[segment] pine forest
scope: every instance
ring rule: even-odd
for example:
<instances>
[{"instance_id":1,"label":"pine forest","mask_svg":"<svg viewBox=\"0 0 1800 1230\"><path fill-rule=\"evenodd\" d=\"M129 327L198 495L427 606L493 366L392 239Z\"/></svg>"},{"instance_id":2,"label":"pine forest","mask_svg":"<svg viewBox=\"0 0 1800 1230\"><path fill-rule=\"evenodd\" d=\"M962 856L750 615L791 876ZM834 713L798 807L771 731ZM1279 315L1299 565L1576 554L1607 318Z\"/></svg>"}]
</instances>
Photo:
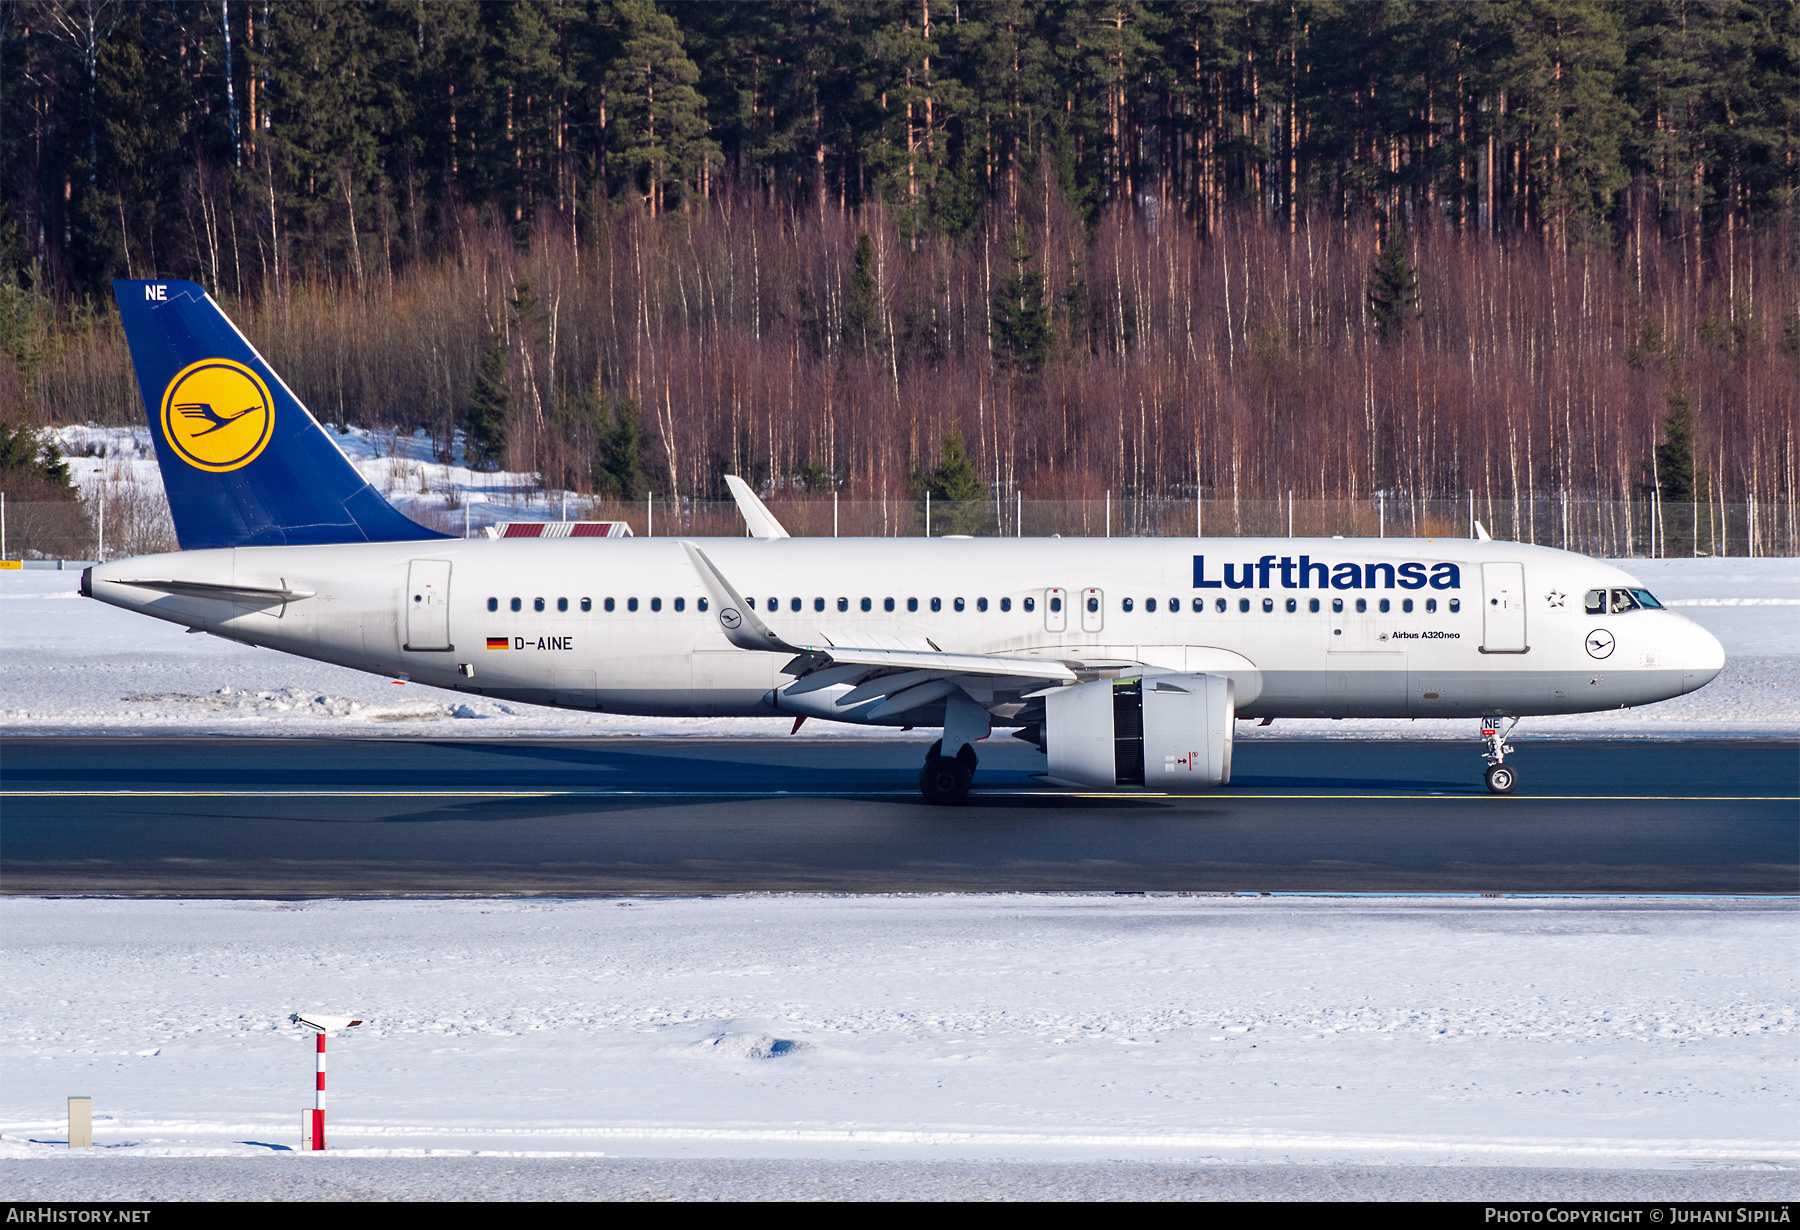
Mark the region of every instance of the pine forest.
<instances>
[{"instance_id":1,"label":"pine forest","mask_svg":"<svg viewBox=\"0 0 1800 1230\"><path fill-rule=\"evenodd\" d=\"M323 422L420 431L485 467L534 474L542 487L611 496L719 499L727 472L770 492L880 499L1165 499L1582 498L1795 502L1800 412L1800 7L1792 0L1168 0L894 0L690 1L9 0L0 7L0 416L10 427L141 422L141 407L107 282L114 277L188 277L211 291Z\"/></svg>"}]
</instances>

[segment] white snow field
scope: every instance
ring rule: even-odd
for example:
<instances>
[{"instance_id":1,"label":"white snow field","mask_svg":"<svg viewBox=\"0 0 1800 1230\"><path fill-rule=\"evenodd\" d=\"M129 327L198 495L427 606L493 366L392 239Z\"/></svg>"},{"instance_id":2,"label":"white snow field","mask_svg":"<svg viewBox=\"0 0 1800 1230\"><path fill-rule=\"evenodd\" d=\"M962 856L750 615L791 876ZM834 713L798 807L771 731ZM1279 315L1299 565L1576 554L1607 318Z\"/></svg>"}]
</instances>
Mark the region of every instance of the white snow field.
<instances>
[{"instance_id":1,"label":"white snow field","mask_svg":"<svg viewBox=\"0 0 1800 1230\"><path fill-rule=\"evenodd\" d=\"M787 737L792 719L662 719L564 711L478 698L364 674L215 638L79 597L77 572L0 571L0 734L175 734L355 736L759 735ZM1722 675L1696 693L1645 708L1526 720L1517 736L1792 735L1800 730L1800 559L1728 559L1618 561L1673 607L1712 630L1723 642L1729 659ZM1473 739L1477 720L1283 720L1266 729L1240 722L1239 738L1304 736ZM805 728L807 737L897 736L895 730L814 721ZM920 730L913 737L929 742L935 732Z\"/></svg>"},{"instance_id":2,"label":"white snow field","mask_svg":"<svg viewBox=\"0 0 1800 1230\"><path fill-rule=\"evenodd\" d=\"M1638 1195L1675 1190L1772 1197L1800 1186L1799 980L1793 901L944 895L661 899L236 902L0 899L7 1010L0 1022L0 1198L155 1189L187 1195L314 1191L529 1194L531 1166L446 1167L434 1159L569 1159L556 1173L626 1193L853 1195L859 1173L877 1190L928 1195L992 1180L999 1196L1039 1181L1062 1195ZM312 1083L312 1042L285 1020L296 1009L354 1013L368 1022L330 1043L329 1155L293 1156ZM64 1099L93 1097L96 1148L88 1155L64 1147ZM768 1167L604 1170L575 1162L600 1159L740 1159ZM1215 1184L1177 1178L1176 1166L1212 1168Z\"/></svg>"},{"instance_id":3,"label":"white snow field","mask_svg":"<svg viewBox=\"0 0 1800 1230\"><path fill-rule=\"evenodd\" d=\"M1798 1187L1795 901L1111 897L1051 895L250 902L0 899L0 1199L978 1198L983 1199L1789 1199ZM439 692L201 636L77 597L76 573L0 572L0 735L786 736L787 719L650 719L546 710ZM1800 560L1620 561L1666 601L1720 635L1730 658L1723 676L1692 696L1639 710L1526 721L1520 737L1787 735L1800 731ZM508 495L509 476L455 474L410 453L423 445L351 433L345 449L398 504L426 512L456 480L492 483L488 503L539 520L549 511ZM331 1044L330 1152L293 1153L311 1092L311 1045L285 1018L304 1009L355 1011L369 1022ZM1472 737L1474 722L1282 722L1238 737ZM161 485L146 438L108 428L77 474ZM65 1098L95 1098L96 1149L64 1148ZM895 734L811 722L808 736Z\"/></svg>"},{"instance_id":4,"label":"white snow field","mask_svg":"<svg viewBox=\"0 0 1800 1230\"><path fill-rule=\"evenodd\" d=\"M462 432L457 432L451 448L452 464L436 460L436 443L423 432L402 433L353 427L332 431L333 440L366 481L405 514L459 530L466 518L476 533L497 521L558 519L565 509L572 515L586 515L586 498L570 493L540 490L538 476L529 473L476 471L465 464ZM45 434L65 453L72 477L91 497L103 483L111 492L132 487L162 503L164 487L149 427L112 427L72 425L55 428Z\"/></svg>"}]
</instances>

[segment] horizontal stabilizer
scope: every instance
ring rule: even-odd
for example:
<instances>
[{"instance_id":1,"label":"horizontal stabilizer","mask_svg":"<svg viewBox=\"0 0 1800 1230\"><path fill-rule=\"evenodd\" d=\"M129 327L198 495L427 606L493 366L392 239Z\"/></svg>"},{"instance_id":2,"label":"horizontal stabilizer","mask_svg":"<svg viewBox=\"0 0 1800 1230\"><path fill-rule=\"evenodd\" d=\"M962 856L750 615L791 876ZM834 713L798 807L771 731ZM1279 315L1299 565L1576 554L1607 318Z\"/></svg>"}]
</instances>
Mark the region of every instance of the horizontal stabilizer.
<instances>
[{"instance_id":1,"label":"horizontal stabilizer","mask_svg":"<svg viewBox=\"0 0 1800 1230\"><path fill-rule=\"evenodd\" d=\"M114 583L187 597L205 598L249 604L273 604L291 602L315 597L315 591L227 585L175 580L121 580Z\"/></svg>"}]
</instances>

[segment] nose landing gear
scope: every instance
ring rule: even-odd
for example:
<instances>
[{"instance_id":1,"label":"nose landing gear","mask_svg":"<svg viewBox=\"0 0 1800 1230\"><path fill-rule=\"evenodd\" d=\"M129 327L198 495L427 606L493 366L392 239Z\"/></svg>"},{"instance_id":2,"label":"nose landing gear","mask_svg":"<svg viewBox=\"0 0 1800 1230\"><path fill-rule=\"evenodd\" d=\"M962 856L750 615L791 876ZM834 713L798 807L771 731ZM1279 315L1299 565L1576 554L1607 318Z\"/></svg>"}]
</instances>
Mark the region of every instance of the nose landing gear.
<instances>
[{"instance_id":1,"label":"nose landing gear","mask_svg":"<svg viewBox=\"0 0 1800 1230\"><path fill-rule=\"evenodd\" d=\"M1489 763L1484 777L1487 788L1493 794L1511 794L1516 788L1518 777L1515 767L1505 763L1504 756L1515 750L1506 740L1519 721L1517 717L1506 719L1502 716L1484 717L1482 725L1482 737L1488 746L1482 757ZM1503 720L1507 723L1503 731L1499 726Z\"/></svg>"},{"instance_id":2,"label":"nose landing gear","mask_svg":"<svg viewBox=\"0 0 1800 1230\"><path fill-rule=\"evenodd\" d=\"M969 793L978 761L971 747L965 744L954 758L941 755L942 739L933 744L927 756L919 778L921 792L930 803L941 805L954 805L962 802Z\"/></svg>"}]
</instances>

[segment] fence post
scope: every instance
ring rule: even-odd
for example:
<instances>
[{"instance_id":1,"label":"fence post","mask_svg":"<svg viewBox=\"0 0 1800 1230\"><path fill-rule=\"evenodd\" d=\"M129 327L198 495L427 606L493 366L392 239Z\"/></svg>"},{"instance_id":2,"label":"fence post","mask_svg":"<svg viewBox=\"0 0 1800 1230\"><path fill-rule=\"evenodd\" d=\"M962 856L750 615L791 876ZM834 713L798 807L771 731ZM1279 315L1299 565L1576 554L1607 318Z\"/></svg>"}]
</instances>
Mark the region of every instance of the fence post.
<instances>
[{"instance_id":1,"label":"fence post","mask_svg":"<svg viewBox=\"0 0 1800 1230\"><path fill-rule=\"evenodd\" d=\"M1473 489L1468 489L1468 531L1467 536L1472 539L1476 537L1475 528L1475 503Z\"/></svg>"},{"instance_id":2,"label":"fence post","mask_svg":"<svg viewBox=\"0 0 1800 1230\"><path fill-rule=\"evenodd\" d=\"M1294 493L1291 488L1288 493L1288 536L1291 540L1294 536Z\"/></svg>"},{"instance_id":3,"label":"fence post","mask_svg":"<svg viewBox=\"0 0 1800 1230\"><path fill-rule=\"evenodd\" d=\"M838 493L834 490L832 494L833 498L833 538L839 537L839 520Z\"/></svg>"},{"instance_id":4,"label":"fence post","mask_svg":"<svg viewBox=\"0 0 1800 1230\"><path fill-rule=\"evenodd\" d=\"M100 562L105 562L104 540L106 516L106 492L104 471L102 471L99 495L99 509L98 532L96 555Z\"/></svg>"},{"instance_id":5,"label":"fence post","mask_svg":"<svg viewBox=\"0 0 1800 1230\"><path fill-rule=\"evenodd\" d=\"M646 508L647 522L646 537L653 537L653 493L647 493L646 500Z\"/></svg>"},{"instance_id":6,"label":"fence post","mask_svg":"<svg viewBox=\"0 0 1800 1230\"><path fill-rule=\"evenodd\" d=\"M1384 539L1385 535L1385 492L1378 492L1378 537Z\"/></svg>"},{"instance_id":7,"label":"fence post","mask_svg":"<svg viewBox=\"0 0 1800 1230\"><path fill-rule=\"evenodd\" d=\"M1568 506L1568 492L1565 487L1561 493L1562 544L1562 549L1567 551L1569 547Z\"/></svg>"},{"instance_id":8,"label":"fence post","mask_svg":"<svg viewBox=\"0 0 1800 1230\"><path fill-rule=\"evenodd\" d=\"M925 494L925 513L924 536L929 538L931 529L931 493L928 488Z\"/></svg>"},{"instance_id":9,"label":"fence post","mask_svg":"<svg viewBox=\"0 0 1800 1230\"><path fill-rule=\"evenodd\" d=\"M1016 491L1016 530L1015 537L1022 538L1022 491Z\"/></svg>"},{"instance_id":10,"label":"fence post","mask_svg":"<svg viewBox=\"0 0 1800 1230\"><path fill-rule=\"evenodd\" d=\"M1105 491L1105 536L1110 539L1111 533L1111 515L1110 490Z\"/></svg>"}]
</instances>

